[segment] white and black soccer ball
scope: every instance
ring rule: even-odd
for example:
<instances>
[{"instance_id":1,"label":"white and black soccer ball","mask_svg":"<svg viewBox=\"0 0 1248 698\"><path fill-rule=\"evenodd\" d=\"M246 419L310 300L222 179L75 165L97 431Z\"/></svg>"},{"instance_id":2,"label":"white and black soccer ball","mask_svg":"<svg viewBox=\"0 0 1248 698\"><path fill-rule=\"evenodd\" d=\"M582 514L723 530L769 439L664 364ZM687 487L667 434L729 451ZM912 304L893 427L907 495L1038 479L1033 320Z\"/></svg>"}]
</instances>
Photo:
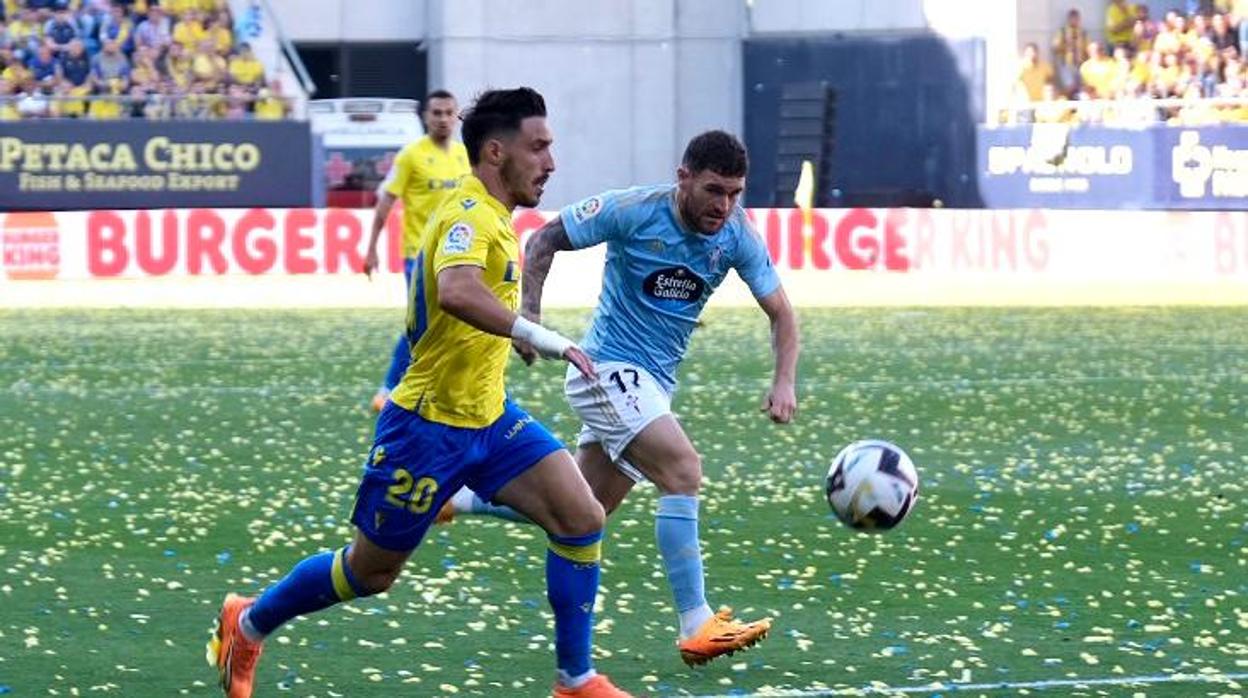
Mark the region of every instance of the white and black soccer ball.
<instances>
[{"instance_id":1,"label":"white and black soccer ball","mask_svg":"<svg viewBox=\"0 0 1248 698\"><path fill-rule=\"evenodd\" d=\"M858 530L881 532L891 529L903 522L912 510L919 493L919 483L916 469L911 459L900 447L884 440L861 440L846 446L834 459L825 480L826 498L834 513L845 525Z\"/></svg>"}]
</instances>

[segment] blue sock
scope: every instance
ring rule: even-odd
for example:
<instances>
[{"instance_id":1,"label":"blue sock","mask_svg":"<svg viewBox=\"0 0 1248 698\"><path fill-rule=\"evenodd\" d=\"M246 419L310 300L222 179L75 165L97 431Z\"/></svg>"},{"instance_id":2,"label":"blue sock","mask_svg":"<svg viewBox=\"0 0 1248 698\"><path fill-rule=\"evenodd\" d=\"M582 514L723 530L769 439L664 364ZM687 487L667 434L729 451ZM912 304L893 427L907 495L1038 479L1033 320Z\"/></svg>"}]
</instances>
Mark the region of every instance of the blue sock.
<instances>
[{"instance_id":1,"label":"blue sock","mask_svg":"<svg viewBox=\"0 0 1248 698\"><path fill-rule=\"evenodd\" d=\"M557 667L562 678L579 677L593 669L591 657L593 609L599 584L602 531L575 537L549 536L546 571L548 600L555 614Z\"/></svg>"},{"instance_id":2,"label":"blue sock","mask_svg":"<svg viewBox=\"0 0 1248 698\"><path fill-rule=\"evenodd\" d=\"M405 335L401 333L393 349L392 359L384 380L384 388L392 391L401 381L410 363L410 349L408 341Z\"/></svg>"},{"instance_id":3,"label":"blue sock","mask_svg":"<svg viewBox=\"0 0 1248 698\"><path fill-rule=\"evenodd\" d=\"M656 519L656 532L657 542L678 612L683 613L696 609L706 604L704 585L703 567L698 538L698 497L686 495L664 495L659 498Z\"/></svg>"},{"instance_id":4,"label":"blue sock","mask_svg":"<svg viewBox=\"0 0 1248 698\"><path fill-rule=\"evenodd\" d=\"M326 551L306 558L295 566L282 580L267 589L247 612L247 621L254 630L263 635L268 635L294 617L315 612L354 598L371 595L355 579L346 562L348 546L336 551Z\"/></svg>"}]
</instances>

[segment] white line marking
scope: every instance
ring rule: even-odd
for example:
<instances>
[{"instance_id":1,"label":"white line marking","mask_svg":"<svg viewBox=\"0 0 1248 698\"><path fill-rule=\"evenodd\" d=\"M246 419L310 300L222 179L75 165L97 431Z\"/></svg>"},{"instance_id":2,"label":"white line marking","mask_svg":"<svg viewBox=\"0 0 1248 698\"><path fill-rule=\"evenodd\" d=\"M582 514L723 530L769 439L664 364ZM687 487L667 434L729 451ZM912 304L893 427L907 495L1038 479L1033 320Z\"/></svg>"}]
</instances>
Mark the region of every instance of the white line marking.
<instances>
[{"instance_id":1,"label":"white line marking","mask_svg":"<svg viewBox=\"0 0 1248 698\"><path fill-rule=\"evenodd\" d=\"M877 686L865 686L853 688L802 690L782 690L753 693L721 694L695 696L691 698L817 698L846 695L947 694L958 694L970 691L1013 691L1023 689L1042 690L1056 688L1103 686L1124 686L1158 684L1208 683L1228 683L1248 680L1248 673L1181 674L1079 679L1060 679L1014 682L1002 682L963 684L956 683L893 687Z\"/></svg>"}]
</instances>

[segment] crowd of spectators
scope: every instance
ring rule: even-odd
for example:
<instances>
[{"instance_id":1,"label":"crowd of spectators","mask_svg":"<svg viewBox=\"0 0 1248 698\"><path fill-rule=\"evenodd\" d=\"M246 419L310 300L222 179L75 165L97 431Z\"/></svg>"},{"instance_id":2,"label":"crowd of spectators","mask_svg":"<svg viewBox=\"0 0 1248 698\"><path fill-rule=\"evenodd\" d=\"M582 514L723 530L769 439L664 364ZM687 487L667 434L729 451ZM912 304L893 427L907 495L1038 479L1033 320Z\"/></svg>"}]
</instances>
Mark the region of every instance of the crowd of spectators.
<instances>
[{"instance_id":1,"label":"crowd of spectators","mask_svg":"<svg viewBox=\"0 0 1248 698\"><path fill-rule=\"evenodd\" d=\"M173 118L282 119L289 110L278 80L266 80L265 69L244 39L250 34L245 27L236 27L226 0L0 0L0 121L46 117L106 119L134 118L163 119Z\"/></svg>"},{"instance_id":2,"label":"crowd of spectators","mask_svg":"<svg viewBox=\"0 0 1248 698\"><path fill-rule=\"evenodd\" d=\"M1109 0L1100 32L1088 30L1079 11L1072 8L1050 43L1052 62L1045 61L1036 43L1025 46L1015 86L1016 101L1036 103L1018 111L1023 118L1043 122L1099 122L1115 124L1165 122L1186 125L1232 121L1248 122L1248 107L1235 101L1248 98L1248 70L1243 63L1248 46L1248 0L1188 0L1187 7L1171 9L1161 18L1150 17L1149 6L1121 0ZM1112 105L1088 100L1115 100ZM1158 99L1179 100L1159 104Z\"/></svg>"}]
</instances>

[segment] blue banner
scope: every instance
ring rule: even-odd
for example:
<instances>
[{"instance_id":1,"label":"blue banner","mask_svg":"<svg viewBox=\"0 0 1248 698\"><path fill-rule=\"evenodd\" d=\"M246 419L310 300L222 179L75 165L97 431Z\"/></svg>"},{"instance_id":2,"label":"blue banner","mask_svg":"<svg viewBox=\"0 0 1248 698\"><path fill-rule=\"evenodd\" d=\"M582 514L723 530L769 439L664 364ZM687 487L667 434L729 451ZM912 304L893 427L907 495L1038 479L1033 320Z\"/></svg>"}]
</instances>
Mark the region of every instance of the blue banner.
<instances>
[{"instance_id":1,"label":"blue banner","mask_svg":"<svg viewBox=\"0 0 1248 698\"><path fill-rule=\"evenodd\" d=\"M1147 132L1083 127L1072 129L1057 125L1036 125L1004 128L980 128L977 140L980 192L986 206L992 208L1117 208L1121 206L1143 207L1150 195L1149 177L1152 155L1150 138Z\"/></svg>"},{"instance_id":2,"label":"blue banner","mask_svg":"<svg viewBox=\"0 0 1248 698\"><path fill-rule=\"evenodd\" d=\"M1248 125L1227 125L1193 128L1156 126L1140 129L1040 124L997 128L979 127L977 142L979 185L984 204L990 208L1195 209L1240 209L1248 207Z\"/></svg>"},{"instance_id":3,"label":"blue banner","mask_svg":"<svg viewBox=\"0 0 1248 698\"><path fill-rule=\"evenodd\" d=\"M1248 125L1226 125L1214 127L1155 129L1155 160L1158 164L1154 180L1153 196L1162 208L1239 209L1248 208Z\"/></svg>"},{"instance_id":4,"label":"blue banner","mask_svg":"<svg viewBox=\"0 0 1248 698\"><path fill-rule=\"evenodd\" d=\"M0 210L57 210L133 208L300 207L313 205L312 137L307 122L103 121L52 120L8 123L0 134Z\"/></svg>"}]
</instances>

